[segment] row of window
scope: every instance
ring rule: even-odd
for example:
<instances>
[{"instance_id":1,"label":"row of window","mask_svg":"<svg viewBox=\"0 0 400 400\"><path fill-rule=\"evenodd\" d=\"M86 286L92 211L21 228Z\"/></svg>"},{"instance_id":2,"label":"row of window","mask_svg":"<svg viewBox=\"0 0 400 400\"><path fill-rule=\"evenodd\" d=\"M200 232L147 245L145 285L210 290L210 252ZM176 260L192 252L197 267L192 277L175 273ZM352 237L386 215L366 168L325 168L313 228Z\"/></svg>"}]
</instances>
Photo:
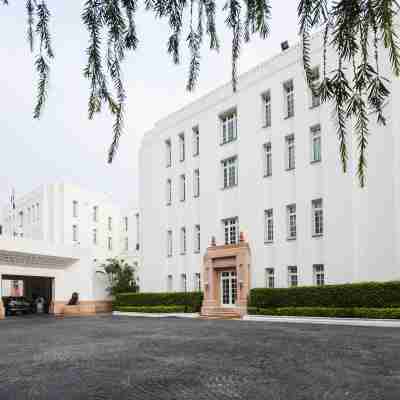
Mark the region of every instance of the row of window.
<instances>
[{"instance_id":1,"label":"row of window","mask_svg":"<svg viewBox=\"0 0 400 400\"><path fill-rule=\"evenodd\" d=\"M72 214L73 218L78 218L79 214L79 202L75 199L72 203ZM93 222L98 222L98 218L99 208L98 206L93 206L92 213L92 218ZM108 231L112 231L113 226L113 222L112 217L108 217ZM124 230L128 232L128 217L124 217Z\"/></svg>"},{"instance_id":2,"label":"row of window","mask_svg":"<svg viewBox=\"0 0 400 400\"><path fill-rule=\"evenodd\" d=\"M78 243L79 241L79 227L77 224L73 224L75 225L72 225L72 239L74 243ZM98 243L98 234L97 229L93 229L92 234L92 242L95 247ZM113 248L113 239L111 236L107 237L107 247L110 252ZM127 238L125 240L125 246L127 246L128 245Z\"/></svg>"},{"instance_id":3,"label":"row of window","mask_svg":"<svg viewBox=\"0 0 400 400\"><path fill-rule=\"evenodd\" d=\"M186 176L187 175L183 174L179 176L179 198L182 202L186 201L187 193L187 181ZM193 197L198 198L200 195L200 173L198 168L193 171ZM172 200L172 180L167 178L166 187L166 204L171 206Z\"/></svg>"},{"instance_id":4,"label":"row of window","mask_svg":"<svg viewBox=\"0 0 400 400\"><path fill-rule=\"evenodd\" d=\"M191 290L196 291L201 291L201 277L200 273L194 273L193 276L192 281L192 285L193 286L189 287L188 278L186 273L184 273L180 275L180 280L179 285L176 289L174 286L174 282L173 275L171 274L167 276L167 292L172 292L175 290L183 292L186 292Z\"/></svg>"},{"instance_id":5,"label":"row of window","mask_svg":"<svg viewBox=\"0 0 400 400\"><path fill-rule=\"evenodd\" d=\"M193 231L193 253L199 253L201 248L201 242L200 225L195 225ZM182 255L186 254L187 250L187 232L186 227L180 227L180 254ZM172 230L167 230L167 257L172 257L173 253L173 234Z\"/></svg>"},{"instance_id":6,"label":"row of window","mask_svg":"<svg viewBox=\"0 0 400 400\"><path fill-rule=\"evenodd\" d=\"M221 137L221 144L225 144L233 141L237 139L237 112L235 108L224 113L219 116ZM292 79L283 83L284 115L285 119L293 117L295 114L294 83ZM272 95L271 90L268 90L261 95L263 113L263 127L269 127L272 125ZM192 152L193 156L198 156L200 152L200 137L199 126L192 127ZM185 134L181 132L178 136L179 148L179 161L182 162L186 159L186 153ZM166 149L166 166L169 167L172 165L172 143L170 138L165 141ZM311 92L311 106L312 108L320 106L320 97L317 93ZM312 72L312 78L316 86L320 78L319 67L315 67Z\"/></svg>"},{"instance_id":7,"label":"row of window","mask_svg":"<svg viewBox=\"0 0 400 400\"><path fill-rule=\"evenodd\" d=\"M321 286L325 284L325 272L323 264L313 264L313 281L314 285ZM289 287L297 287L299 283L299 272L297 266L287 266L287 281ZM276 276L274 268L265 268L265 283L267 288L276 288Z\"/></svg>"},{"instance_id":8,"label":"row of window","mask_svg":"<svg viewBox=\"0 0 400 400\"><path fill-rule=\"evenodd\" d=\"M19 228L23 228L25 222L25 220L27 224L36 223L40 221L40 204L36 203L26 209L26 215L23 210L19 211L18 214L18 226ZM15 217L9 217L8 221L9 221L10 224L13 220L15 224ZM26 216L26 221L25 219Z\"/></svg>"}]
</instances>

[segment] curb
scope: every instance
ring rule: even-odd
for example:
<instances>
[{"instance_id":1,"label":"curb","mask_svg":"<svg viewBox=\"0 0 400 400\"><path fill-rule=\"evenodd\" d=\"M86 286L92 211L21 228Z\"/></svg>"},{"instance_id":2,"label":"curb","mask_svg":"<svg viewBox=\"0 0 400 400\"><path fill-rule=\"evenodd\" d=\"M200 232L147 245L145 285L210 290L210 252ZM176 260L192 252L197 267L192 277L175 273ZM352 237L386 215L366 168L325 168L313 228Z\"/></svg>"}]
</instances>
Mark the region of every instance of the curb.
<instances>
[{"instance_id":1,"label":"curb","mask_svg":"<svg viewBox=\"0 0 400 400\"><path fill-rule=\"evenodd\" d=\"M139 317L160 318L166 318L170 317L179 318L199 318L199 314L197 313L147 313L129 312L113 311L112 314L114 316L120 316Z\"/></svg>"},{"instance_id":2,"label":"curb","mask_svg":"<svg viewBox=\"0 0 400 400\"><path fill-rule=\"evenodd\" d=\"M400 320L382 319L368 319L346 318L336 318L314 317L301 317L279 316L267 316L245 315L242 320L248 321L263 322L282 322L287 323L310 324L336 325L351 326L378 327L387 327L400 328Z\"/></svg>"}]
</instances>

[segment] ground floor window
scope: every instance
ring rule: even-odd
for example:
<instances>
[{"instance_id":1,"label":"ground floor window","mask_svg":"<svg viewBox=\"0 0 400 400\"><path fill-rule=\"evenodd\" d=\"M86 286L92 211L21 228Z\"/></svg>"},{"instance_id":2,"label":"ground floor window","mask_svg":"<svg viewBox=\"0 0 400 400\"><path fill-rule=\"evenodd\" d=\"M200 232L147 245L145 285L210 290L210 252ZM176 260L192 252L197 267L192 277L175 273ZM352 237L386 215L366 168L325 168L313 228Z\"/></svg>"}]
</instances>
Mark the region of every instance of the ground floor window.
<instances>
[{"instance_id":1,"label":"ground floor window","mask_svg":"<svg viewBox=\"0 0 400 400\"><path fill-rule=\"evenodd\" d=\"M181 290L182 292L186 292L187 290L187 279L186 274L181 274Z\"/></svg>"},{"instance_id":2,"label":"ground floor window","mask_svg":"<svg viewBox=\"0 0 400 400\"><path fill-rule=\"evenodd\" d=\"M266 287L269 288L274 288L275 286L275 277L274 268L266 268Z\"/></svg>"},{"instance_id":3,"label":"ground floor window","mask_svg":"<svg viewBox=\"0 0 400 400\"><path fill-rule=\"evenodd\" d=\"M324 265L320 264L315 264L314 266L313 264L314 283L314 284L318 286L322 286L325 284L325 280Z\"/></svg>"},{"instance_id":4,"label":"ground floor window","mask_svg":"<svg viewBox=\"0 0 400 400\"><path fill-rule=\"evenodd\" d=\"M201 291L201 277L200 273L195 273L194 276L194 287L195 291Z\"/></svg>"},{"instance_id":5,"label":"ground floor window","mask_svg":"<svg viewBox=\"0 0 400 400\"><path fill-rule=\"evenodd\" d=\"M172 292L173 290L173 277L172 275L168 275L167 280L167 292Z\"/></svg>"},{"instance_id":6,"label":"ground floor window","mask_svg":"<svg viewBox=\"0 0 400 400\"><path fill-rule=\"evenodd\" d=\"M289 287L297 287L298 285L298 270L297 266L289 266L288 269L288 281Z\"/></svg>"}]
</instances>

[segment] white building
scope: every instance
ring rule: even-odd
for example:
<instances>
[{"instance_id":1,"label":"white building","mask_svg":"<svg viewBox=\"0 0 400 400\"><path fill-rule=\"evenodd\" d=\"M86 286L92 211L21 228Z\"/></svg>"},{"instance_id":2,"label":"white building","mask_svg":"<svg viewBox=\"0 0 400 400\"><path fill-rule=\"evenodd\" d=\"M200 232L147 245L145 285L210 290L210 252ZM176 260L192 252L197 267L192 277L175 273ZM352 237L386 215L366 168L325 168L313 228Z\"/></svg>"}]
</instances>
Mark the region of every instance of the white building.
<instances>
[{"instance_id":1,"label":"white building","mask_svg":"<svg viewBox=\"0 0 400 400\"><path fill-rule=\"evenodd\" d=\"M399 279L400 181L400 138L398 134L400 118L395 109L400 93L398 79L391 82L392 98L385 110L388 120L387 127L379 127L374 124L376 118L372 115L369 142L367 187L361 190L356 175L356 140L349 125L348 143L350 155L348 173L342 174L339 158L338 142L331 105L320 105L319 98L313 98L306 84L299 46L294 46L239 77L238 91L233 94L230 82L162 120L143 138L140 154L140 204L143 269L141 281L143 291L195 290L199 284L199 274L203 272L203 257L214 235L217 245L237 244L241 230L250 249L249 287L281 287ZM237 284L235 275L229 276L223 268L217 271L223 304L232 305ZM312 60L317 72L321 67L321 40L317 35L313 43ZM383 75L391 76L386 64L381 66ZM210 279L201 277L206 289ZM328 53L328 66L335 65Z\"/></svg>"}]
</instances>

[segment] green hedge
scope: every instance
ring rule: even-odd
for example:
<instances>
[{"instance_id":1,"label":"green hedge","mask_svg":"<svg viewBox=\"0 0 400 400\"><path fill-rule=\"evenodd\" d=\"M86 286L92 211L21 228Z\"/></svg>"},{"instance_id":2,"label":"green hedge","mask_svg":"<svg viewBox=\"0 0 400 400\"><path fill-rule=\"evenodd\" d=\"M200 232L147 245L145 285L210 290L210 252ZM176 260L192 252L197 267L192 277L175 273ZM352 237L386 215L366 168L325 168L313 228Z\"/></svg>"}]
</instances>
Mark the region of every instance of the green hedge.
<instances>
[{"instance_id":1,"label":"green hedge","mask_svg":"<svg viewBox=\"0 0 400 400\"><path fill-rule=\"evenodd\" d=\"M352 308L364 307L369 308L396 308L400 307L400 281L393 281L383 283L375 282L359 283L353 284L301 287L278 289L251 289L249 297L249 307L263 308L266 309L272 308L293 307Z\"/></svg>"},{"instance_id":2,"label":"green hedge","mask_svg":"<svg viewBox=\"0 0 400 400\"><path fill-rule=\"evenodd\" d=\"M346 308L324 307L293 307L271 308L263 308L249 307L248 310L249 314L254 315L288 316L298 316L321 317L358 318L371 318L392 319L396 319L400 318L400 308L370 308L360 307Z\"/></svg>"},{"instance_id":3,"label":"green hedge","mask_svg":"<svg viewBox=\"0 0 400 400\"><path fill-rule=\"evenodd\" d=\"M184 313L185 311L185 306L115 306L114 309L116 311L126 312L147 313Z\"/></svg>"},{"instance_id":4,"label":"green hedge","mask_svg":"<svg viewBox=\"0 0 400 400\"><path fill-rule=\"evenodd\" d=\"M145 307L150 306L184 306L184 312L198 312L200 311L203 298L203 294L200 292L172 292L170 293L125 293L117 294L113 303L113 308L124 306L141 306Z\"/></svg>"}]
</instances>

